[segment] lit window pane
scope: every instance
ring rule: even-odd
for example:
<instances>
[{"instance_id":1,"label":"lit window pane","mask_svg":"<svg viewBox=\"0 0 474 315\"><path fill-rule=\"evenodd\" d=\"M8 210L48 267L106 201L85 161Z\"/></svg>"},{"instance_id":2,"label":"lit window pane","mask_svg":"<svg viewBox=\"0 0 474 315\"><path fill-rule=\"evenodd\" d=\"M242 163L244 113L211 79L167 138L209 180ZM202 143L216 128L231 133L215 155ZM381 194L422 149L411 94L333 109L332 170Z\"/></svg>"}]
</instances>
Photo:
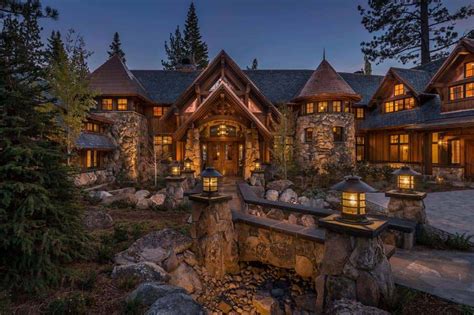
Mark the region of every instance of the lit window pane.
<instances>
[{"instance_id":1,"label":"lit window pane","mask_svg":"<svg viewBox=\"0 0 474 315\"><path fill-rule=\"evenodd\" d=\"M120 110L127 110L128 108L128 100L126 99L118 99L117 104L117 109Z\"/></svg>"},{"instance_id":2,"label":"lit window pane","mask_svg":"<svg viewBox=\"0 0 474 315\"><path fill-rule=\"evenodd\" d=\"M402 84L396 84L394 88L394 94L395 96L404 94L404 85Z\"/></svg>"},{"instance_id":3,"label":"lit window pane","mask_svg":"<svg viewBox=\"0 0 474 315\"><path fill-rule=\"evenodd\" d=\"M456 86L450 87L449 92L449 99L452 100L462 99L464 97L463 93L464 87L463 85L460 85Z\"/></svg>"},{"instance_id":4,"label":"lit window pane","mask_svg":"<svg viewBox=\"0 0 474 315\"><path fill-rule=\"evenodd\" d=\"M465 68L465 76L466 78L474 76L474 62L468 62L470 63L466 63Z\"/></svg>"},{"instance_id":5,"label":"lit window pane","mask_svg":"<svg viewBox=\"0 0 474 315\"><path fill-rule=\"evenodd\" d=\"M112 99L102 99L102 110L112 110L113 108L113 106Z\"/></svg>"},{"instance_id":6,"label":"lit window pane","mask_svg":"<svg viewBox=\"0 0 474 315\"><path fill-rule=\"evenodd\" d=\"M154 108L153 106L153 115L156 117L161 117L163 114L163 107L159 106L155 106Z\"/></svg>"},{"instance_id":7,"label":"lit window pane","mask_svg":"<svg viewBox=\"0 0 474 315\"><path fill-rule=\"evenodd\" d=\"M474 83L467 83L466 86L466 97L473 97L474 95Z\"/></svg>"},{"instance_id":8,"label":"lit window pane","mask_svg":"<svg viewBox=\"0 0 474 315\"><path fill-rule=\"evenodd\" d=\"M451 163L454 164L459 164L460 162L460 155L461 157L460 150L460 140L452 140L451 143Z\"/></svg>"},{"instance_id":9,"label":"lit window pane","mask_svg":"<svg viewBox=\"0 0 474 315\"><path fill-rule=\"evenodd\" d=\"M306 103L306 114L309 114L314 113L314 104L312 103Z\"/></svg>"},{"instance_id":10,"label":"lit window pane","mask_svg":"<svg viewBox=\"0 0 474 315\"><path fill-rule=\"evenodd\" d=\"M336 112L341 112L342 110L342 105L341 101L333 101L332 103L333 107L333 111Z\"/></svg>"},{"instance_id":11,"label":"lit window pane","mask_svg":"<svg viewBox=\"0 0 474 315\"><path fill-rule=\"evenodd\" d=\"M319 113L323 112L327 112L328 108L328 103L326 102L318 102L318 111Z\"/></svg>"}]
</instances>

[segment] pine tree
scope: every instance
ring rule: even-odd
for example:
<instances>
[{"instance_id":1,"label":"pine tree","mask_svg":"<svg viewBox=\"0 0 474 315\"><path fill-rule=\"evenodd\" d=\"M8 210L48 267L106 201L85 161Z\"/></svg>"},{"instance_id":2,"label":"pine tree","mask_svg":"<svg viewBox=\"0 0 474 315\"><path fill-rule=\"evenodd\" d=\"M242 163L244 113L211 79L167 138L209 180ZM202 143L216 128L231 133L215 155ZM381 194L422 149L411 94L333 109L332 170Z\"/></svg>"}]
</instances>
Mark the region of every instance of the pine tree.
<instances>
[{"instance_id":1,"label":"pine tree","mask_svg":"<svg viewBox=\"0 0 474 315\"><path fill-rule=\"evenodd\" d=\"M64 44L62 40L61 35L59 31L55 31L53 30L50 37L48 38L47 53L47 59L48 64L52 64L54 61L58 60L63 53L65 53L64 48Z\"/></svg>"},{"instance_id":2,"label":"pine tree","mask_svg":"<svg viewBox=\"0 0 474 315\"><path fill-rule=\"evenodd\" d=\"M165 70L175 70L177 65L181 63L184 59L188 58L185 51L185 44L178 25L173 36L170 32L169 43L169 47L167 41L165 41L165 51L167 55L167 61L161 60L161 62Z\"/></svg>"},{"instance_id":3,"label":"pine tree","mask_svg":"<svg viewBox=\"0 0 474 315\"><path fill-rule=\"evenodd\" d=\"M0 284L3 288L36 291L53 284L58 284L64 274L64 264L83 257L87 254L87 236L83 229L80 216L81 210L77 202L78 192L71 182L70 170L64 163L65 158L63 148L55 139L60 132L54 112L45 110L45 105L49 100L45 98L50 92L44 79L46 74L45 62L47 58L40 40L40 29L38 25L38 18L50 15L43 11L38 1L28 1L13 14L4 10L1 20L3 27L0 34L0 271Z\"/></svg>"},{"instance_id":4,"label":"pine tree","mask_svg":"<svg viewBox=\"0 0 474 315\"><path fill-rule=\"evenodd\" d=\"M254 58L250 67L247 66L247 70L257 70L258 68L258 62L257 58Z\"/></svg>"},{"instance_id":5,"label":"pine tree","mask_svg":"<svg viewBox=\"0 0 474 315\"><path fill-rule=\"evenodd\" d=\"M185 48L186 56L191 59L198 68L201 69L205 68L209 64L208 49L207 44L203 42L201 37L197 14L196 13L195 7L193 2L191 2L187 15L187 18L185 22L184 35Z\"/></svg>"},{"instance_id":6,"label":"pine tree","mask_svg":"<svg viewBox=\"0 0 474 315\"><path fill-rule=\"evenodd\" d=\"M362 52L367 55L370 61L382 62L387 59L395 59L400 61L404 64L408 62L417 62L423 64L447 55L447 48L456 43L459 37L454 28L456 21L466 19L474 14L474 10L471 5L463 6L451 14L440 0L398 1L374 0L368 0L368 9L358 6L359 11L362 17L362 23L369 33L377 33L370 42L361 42Z\"/></svg>"},{"instance_id":7,"label":"pine tree","mask_svg":"<svg viewBox=\"0 0 474 315\"><path fill-rule=\"evenodd\" d=\"M121 47L121 43L120 38L118 32L115 32L112 43L111 43L109 47L110 49L108 52L109 57L111 57L115 55L118 55L122 60L124 64L126 62L125 55Z\"/></svg>"}]
</instances>

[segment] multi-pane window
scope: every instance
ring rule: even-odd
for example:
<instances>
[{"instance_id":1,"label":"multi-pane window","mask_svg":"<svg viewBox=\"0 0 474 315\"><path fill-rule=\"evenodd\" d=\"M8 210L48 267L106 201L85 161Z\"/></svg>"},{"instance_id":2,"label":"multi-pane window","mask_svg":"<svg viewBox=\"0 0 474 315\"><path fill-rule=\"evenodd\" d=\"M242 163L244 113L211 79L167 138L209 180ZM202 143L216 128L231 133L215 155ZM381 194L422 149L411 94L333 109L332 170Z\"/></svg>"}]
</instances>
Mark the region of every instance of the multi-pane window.
<instances>
[{"instance_id":1,"label":"multi-pane window","mask_svg":"<svg viewBox=\"0 0 474 315\"><path fill-rule=\"evenodd\" d=\"M155 146L161 147L161 152L164 153L171 153L172 149L172 137L170 136L163 136L159 135L154 137L154 142Z\"/></svg>"},{"instance_id":2,"label":"multi-pane window","mask_svg":"<svg viewBox=\"0 0 474 315\"><path fill-rule=\"evenodd\" d=\"M85 150L83 158L83 166L88 169L101 167L100 166L100 152L99 152L96 150Z\"/></svg>"},{"instance_id":3,"label":"multi-pane window","mask_svg":"<svg viewBox=\"0 0 474 315\"><path fill-rule=\"evenodd\" d=\"M365 158L365 137L361 136L357 136L356 139L356 160L359 161L363 161Z\"/></svg>"},{"instance_id":4,"label":"multi-pane window","mask_svg":"<svg viewBox=\"0 0 474 315\"><path fill-rule=\"evenodd\" d=\"M125 98L119 98L117 101L117 109L121 111L124 111L128 109L128 100Z\"/></svg>"},{"instance_id":5,"label":"multi-pane window","mask_svg":"<svg viewBox=\"0 0 474 315\"><path fill-rule=\"evenodd\" d=\"M385 112L388 113L404 110L413 109L415 106L415 100L412 96L408 98L398 99L399 100L392 101L388 101L384 103L385 107Z\"/></svg>"},{"instance_id":6,"label":"multi-pane window","mask_svg":"<svg viewBox=\"0 0 474 315\"><path fill-rule=\"evenodd\" d=\"M340 142L344 141L343 127L333 127L332 132L333 130L333 138L334 142Z\"/></svg>"},{"instance_id":7,"label":"multi-pane window","mask_svg":"<svg viewBox=\"0 0 474 315\"><path fill-rule=\"evenodd\" d=\"M314 113L314 103L310 102L312 103L306 103L305 106L305 112L306 114L310 114Z\"/></svg>"},{"instance_id":8,"label":"multi-pane window","mask_svg":"<svg viewBox=\"0 0 474 315\"><path fill-rule=\"evenodd\" d=\"M164 111L162 106L157 106L153 107L153 116L155 117L159 117L163 116Z\"/></svg>"},{"instance_id":9,"label":"multi-pane window","mask_svg":"<svg viewBox=\"0 0 474 315\"><path fill-rule=\"evenodd\" d=\"M404 85L402 84L396 84L394 87L394 96L403 95L405 92Z\"/></svg>"},{"instance_id":10,"label":"multi-pane window","mask_svg":"<svg viewBox=\"0 0 474 315\"><path fill-rule=\"evenodd\" d=\"M91 132L100 132L100 126L96 123L87 122L85 126L85 130Z\"/></svg>"},{"instance_id":11,"label":"multi-pane window","mask_svg":"<svg viewBox=\"0 0 474 315\"><path fill-rule=\"evenodd\" d=\"M306 128L304 131L304 141L307 143L309 143L313 141L313 128Z\"/></svg>"},{"instance_id":12,"label":"multi-pane window","mask_svg":"<svg viewBox=\"0 0 474 315\"><path fill-rule=\"evenodd\" d=\"M350 113L350 103L348 101L344 101L344 112L348 113L349 111Z\"/></svg>"},{"instance_id":13,"label":"multi-pane window","mask_svg":"<svg viewBox=\"0 0 474 315\"><path fill-rule=\"evenodd\" d=\"M452 137L446 137L441 134L436 132L437 133L432 133L432 164L438 164L443 165L460 164L461 160L461 145L460 140Z\"/></svg>"},{"instance_id":14,"label":"multi-pane window","mask_svg":"<svg viewBox=\"0 0 474 315\"><path fill-rule=\"evenodd\" d=\"M449 88L449 99L452 100L456 100L464 98L464 86L462 85L457 85Z\"/></svg>"},{"instance_id":15,"label":"multi-pane window","mask_svg":"<svg viewBox=\"0 0 474 315\"><path fill-rule=\"evenodd\" d=\"M342 112L342 102L340 101L334 101L333 100L332 105L333 112Z\"/></svg>"},{"instance_id":16,"label":"multi-pane window","mask_svg":"<svg viewBox=\"0 0 474 315\"><path fill-rule=\"evenodd\" d=\"M465 78L473 77L474 75L474 62L470 62L465 64Z\"/></svg>"},{"instance_id":17,"label":"multi-pane window","mask_svg":"<svg viewBox=\"0 0 474 315\"><path fill-rule=\"evenodd\" d=\"M385 112L387 113L394 112L394 102L392 101L387 101L389 102L385 102Z\"/></svg>"},{"instance_id":18,"label":"multi-pane window","mask_svg":"<svg viewBox=\"0 0 474 315\"><path fill-rule=\"evenodd\" d=\"M395 162L407 162L409 159L409 138L408 134L398 134L394 135L390 135L390 148L389 155L390 161Z\"/></svg>"},{"instance_id":19,"label":"multi-pane window","mask_svg":"<svg viewBox=\"0 0 474 315\"><path fill-rule=\"evenodd\" d=\"M404 101L404 109L413 109L415 106L415 101L413 97L409 97L411 98L405 98Z\"/></svg>"},{"instance_id":20,"label":"multi-pane window","mask_svg":"<svg viewBox=\"0 0 474 315\"><path fill-rule=\"evenodd\" d=\"M108 99L102 99L102 110L113 110L113 104L112 99L106 98Z\"/></svg>"},{"instance_id":21,"label":"multi-pane window","mask_svg":"<svg viewBox=\"0 0 474 315\"><path fill-rule=\"evenodd\" d=\"M318 113L327 112L328 110L328 102L324 101L320 102L318 102L317 105L317 111Z\"/></svg>"},{"instance_id":22,"label":"multi-pane window","mask_svg":"<svg viewBox=\"0 0 474 315\"><path fill-rule=\"evenodd\" d=\"M355 110L355 115L356 119L364 119L365 115L365 113L364 108L357 107Z\"/></svg>"},{"instance_id":23,"label":"multi-pane window","mask_svg":"<svg viewBox=\"0 0 474 315\"><path fill-rule=\"evenodd\" d=\"M467 83L466 86L465 93L466 97L473 97L474 95L474 83Z\"/></svg>"}]
</instances>

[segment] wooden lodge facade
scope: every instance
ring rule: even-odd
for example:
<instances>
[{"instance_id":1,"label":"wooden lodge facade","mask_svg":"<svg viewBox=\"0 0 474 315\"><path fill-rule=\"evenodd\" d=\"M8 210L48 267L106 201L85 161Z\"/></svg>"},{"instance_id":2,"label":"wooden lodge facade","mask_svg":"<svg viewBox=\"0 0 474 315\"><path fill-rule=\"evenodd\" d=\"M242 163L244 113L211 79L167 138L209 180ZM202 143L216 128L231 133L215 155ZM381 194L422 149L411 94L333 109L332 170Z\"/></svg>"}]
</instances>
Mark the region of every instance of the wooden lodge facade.
<instances>
[{"instance_id":1,"label":"wooden lodge facade","mask_svg":"<svg viewBox=\"0 0 474 315\"><path fill-rule=\"evenodd\" d=\"M108 164L102 164L112 177L122 173L132 178L145 178L153 172L155 160L175 159L179 161L189 158L193 161L193 167L198 173L204 166L214 166L225 175L249 177L255 158L271 164L273 148L281 136L281 114L278 108L281 104L289 105L296 114L296 129L285 137L283 144L295 149L294 158L306 166L320 167L327 162L348 161L367 161L371 163L396 165L409 164L424 173L449 180L474 179L474 40L463 39L447 58L409 69L392 68L383 76L336 72L327 60L323 60L316 70L243 70L222 50L203 71L196 71L189 67L175 71L153 70L129 70L118 57L112 57L91 74L92 87L99 92L98 103L93 115L102 117L108 127L107 136L112 144L100 155Z\"/></svg>"}]
</instances>

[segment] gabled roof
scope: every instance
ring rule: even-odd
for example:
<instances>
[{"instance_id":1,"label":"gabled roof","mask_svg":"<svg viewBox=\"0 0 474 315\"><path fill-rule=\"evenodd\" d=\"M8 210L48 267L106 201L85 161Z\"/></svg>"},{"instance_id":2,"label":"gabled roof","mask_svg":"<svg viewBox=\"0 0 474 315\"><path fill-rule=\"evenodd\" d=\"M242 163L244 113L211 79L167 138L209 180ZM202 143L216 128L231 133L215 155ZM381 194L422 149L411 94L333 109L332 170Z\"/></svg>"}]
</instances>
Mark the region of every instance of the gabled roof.
<instances>
[{"instance_id":1,"label":"gabled roof","mask_svg":"<svg viewBox=\"0 0 474 315\"><path fill-rule=\"evenodd\" d=\"M351 87L335 70L329 63L327 60L323 59L320 64L305 84L294 101L299 101L307 99L312 99L320 97L329 97L333 96L340 97L348 97L359 101L361 98Z\"/></svg>"},{"instance_id":2,"label":"gabled roof","mask_svg":"<svg viewBox=\"0 0 474 315\"><path fill-rule=\"evenodd\" d=\"M115 146L108 137L104 135L85 132L82 132L76 141L76 147L79 149L92 149L107 150L111 150L115 149Z\"/></svg>"},{"instance_id":3,"label":"gabled roof","mask_svg":"<svg viewBox=\"0 0 474 315\"><path fill-rule=\"evenodd\" d=\"M105 63L92 72L90 76L90 85L92 89L103 95L110 95L137 96L151 102L153 102L142 85L129 70L118 55L114 55L108 59Z\"/></svg>"},{"instance_id":4,"label":"gabled roof","mask_svg":"<svg viewBox=\"0 0 474 315\"><path fill-rule=\"evenodd\" d=\"M414 69L408 69L396 68L394 67L390 69L400 81L410 88L416 95L422 94L426 87L429 82L431 77L430 73L426 71Z\"/></svg>"},{"instance_id":5,"label":"gabled roof","mask_svg":"<svg viewBox=\"0 0 474 315\"><path fill-rule=\"evenodd\" d=\"M427 83L426 91L430 91L433 87L433 85L445 71L457 58L460 52L465 52L474 53L474 39L465 38L460 40L456 46L440 67L433 76L428 84Z\"/></svg>"}]
</instances>

